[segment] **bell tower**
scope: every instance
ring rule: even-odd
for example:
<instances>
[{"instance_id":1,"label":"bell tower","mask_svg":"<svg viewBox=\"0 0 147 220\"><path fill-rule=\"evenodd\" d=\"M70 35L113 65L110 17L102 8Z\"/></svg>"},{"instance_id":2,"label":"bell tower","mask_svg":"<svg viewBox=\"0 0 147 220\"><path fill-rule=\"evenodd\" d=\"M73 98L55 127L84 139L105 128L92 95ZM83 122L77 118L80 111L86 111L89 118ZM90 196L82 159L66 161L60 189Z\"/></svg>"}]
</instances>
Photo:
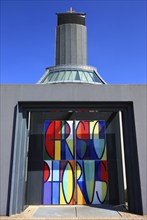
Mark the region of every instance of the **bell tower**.
<instances>
[{"instance_id":1,"label":"bell tower","mask_svg":"<svg viewBox=\"0 0 147 220\"><path fill-rule=\"evenodd\" d=\"M57 13L56 38L55 64L55 66L50 67L46 68L45 74L41 78L38 83L44 84L59 83L80 83L101 84L105 84L104 80L100 76L95 68L87 65L87 36L86 17L86 13L80 12L76 12L70 8L67 12L63 13Z\"/></svg>"}]
</instances>

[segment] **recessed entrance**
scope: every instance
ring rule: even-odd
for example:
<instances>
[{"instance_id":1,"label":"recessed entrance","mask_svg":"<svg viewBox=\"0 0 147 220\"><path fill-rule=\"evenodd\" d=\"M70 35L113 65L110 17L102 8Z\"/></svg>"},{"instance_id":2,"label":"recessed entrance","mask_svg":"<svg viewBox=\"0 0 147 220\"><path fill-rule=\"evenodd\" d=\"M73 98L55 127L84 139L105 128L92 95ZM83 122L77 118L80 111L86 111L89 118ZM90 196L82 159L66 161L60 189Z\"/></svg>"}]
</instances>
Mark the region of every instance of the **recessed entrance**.
<instances>
[{"instance_id":1,"label":"recessed entrance","mask_svg":"<svg viewBox=\"0 0 147 220\"><path fill-rule=\"evenodd\" d=\"M122 147L121 130L119 112L109 111L87 110L80 110L76 111L70 110L59 110L43 111L39 112L33 111L29 113L29 123L28 165L26 195L26 204L36 205L37 204L53 205L57 204L61 205L88 204L108 204L112 205L125 204L126 181L125 172L125 166L123 159L124 153Z\"/></svg>"},{"instance_id":2,"label":"recessed entrance","mask_svg":"<svg viewBox=\"0 0 147 220\"><path fill-rule=\"evenodd\" d=\"M106 140L106 128L105 121L99 120L88 120L66 121L52 120L48 120L44 122L44 172L43 195L43 204L68 204L72 205L77 204L99 204L108 203L108 174L107 163Z\"/></svg>"},{"instance_id":3,"label":"recessed entrance","mask_svg":"<svg viewBox=\"0 0 147 220\"><path fill-rule=\"evenodd\" d=\"M80 122L81 121L98 121L96 122L105 121L105 131L107 170L108 177L107 182L107 193L105 201L109 203L109 205L128 205L129 211L136 213L142 213L142 209L140 184L136 145L135 126L134 122L133 107L132 103L128 102L124 103L107 103L91 102L81 103L77 102L73 103L69 102L26 103L24 102L19 104L16 110L16 119L15 140L13 156L13 162L12 182L10 186L10 191L9 214L19 213L28 205L39 205L43 204L44 180L44 162L45 158L43 153L45 148L45 121L57 121L66 122L73 121L75 124L73 131L73 145L74 153L77 149L76 147L76 121ZM69 170L71 175L73 169L74 201L78 203L77 185L79 185L80 178L80 174L87 169L85 165L81 165L79 161L85 161L97 163L97 159L95 158L91 160L88 158L82 159L73 157L72 160L65 159L66 164L62 166L65 171L65 174L60 176L65 178ZM93 204L90 199L91 194L89 193L87 200L89 204ZM62 161L62 159L58 160L51 157L49 161ZM85 156L82 150L79 155ZM66 187L61 191L65 194ZM67 196L69 205L71 202ZM91 184L94 185L97 180L95 178L95 182ZM46 182L49 178L49 174L46 179ZM84 182L87 188L89 185ZM68 162L73 161L73 165ZM78 170L79 164L82 166ZM82 137L79 141L82 143ZM77 151L74 156L78 155ZM96 167L93 163L92 167ZM135 173L131 171L135 169ZM71 192L69 197L72 197Z\"/></svg>"}]
</instances>

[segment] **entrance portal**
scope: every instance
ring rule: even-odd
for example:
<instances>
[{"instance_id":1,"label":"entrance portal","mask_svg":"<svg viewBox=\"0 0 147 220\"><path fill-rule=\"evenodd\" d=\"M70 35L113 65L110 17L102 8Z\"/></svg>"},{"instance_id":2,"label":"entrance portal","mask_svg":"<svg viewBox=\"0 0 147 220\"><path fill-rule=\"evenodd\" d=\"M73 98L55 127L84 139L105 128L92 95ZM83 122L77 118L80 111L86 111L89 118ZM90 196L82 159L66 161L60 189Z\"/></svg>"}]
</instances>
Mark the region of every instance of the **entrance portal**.
<instances>
[{"instance_id":1,"label":"entrance portal","mask_svg":"<svg viewBox=\"0 0 147 220\"><path fill-rule=\"evenodd\" d=\"M135 137L132 128L135 128L133 114L133 107L132 103L66 103L20 103L17 110L17 114L15 139L13 158L13 164L12 181L10 195L9 214L19 213L25 207L29 205L54 204L73 204L88 203L92 204L99 203L107 203L110 205L121 205L128 206L130 211L136 213L142 213L141 208L141 203L139 177L137 182L131 181L140 176L137 172L138 163L132 161L136 169L135 176L132 172L130 160L130 155L137 160L136 147L132 141ZM48 136L51 143L51 148L48 148ZM134 192L138 185L138 197ZM96 139L98 144L102 141L105 145L96 145ZM48 134L49 128L53 131ZM140 202L136 204L137 198ZM56 170L56 161L58 161ZM97 146L102 146L102 148L96 147ZM136 185L130 186L131 183ZM56 148L57 144L60 147ZM134 200L131 199L133 196Z\"/></svg>"},{"instance_id":2,"label":"entrance portal","mask_svg":"<svg viewBox=\"0 0 147 220\"><path fill-rule=\"evenodd\" d=\"M43 194L43 204L71 204L69 205L78 204L99 204L108 203L108 176L106 148L106 132L105 121L101 120L82 120L78 121L52 120L46 120L44 123L44 152L43 156L44 164L44 171Z\"/></svg>"}]
</instances>

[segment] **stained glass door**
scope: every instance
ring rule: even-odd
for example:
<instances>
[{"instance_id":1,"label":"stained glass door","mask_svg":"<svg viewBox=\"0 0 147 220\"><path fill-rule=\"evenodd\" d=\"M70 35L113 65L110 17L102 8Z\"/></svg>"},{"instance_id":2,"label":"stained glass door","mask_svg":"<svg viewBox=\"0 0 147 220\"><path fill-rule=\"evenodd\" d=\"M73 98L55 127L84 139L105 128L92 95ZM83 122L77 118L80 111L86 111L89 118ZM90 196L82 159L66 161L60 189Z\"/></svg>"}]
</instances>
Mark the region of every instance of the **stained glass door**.
<instances>
[{"instance_id":1,"label":"stained glass door","mask_svg":"<svg viewBox=\"0 0 147 220\"><path fill-rule=\"evenodd\" d=\"M108 176L106 154L106 140L105 135L106 137L105 121L98 121L76 121L76 153L77 175L77 204L100 204L108 202Z\"/></svg>"},{"instance_id":2,"label":"stained glass door","mask_svg":"<svg viewBox=\"0 0 147 220\"><path fill-rule=\"evenodd\" d=\"M44 163L44 181L43 200L43 204L75 204L75 165L73 139L73 121L45 121L45 140Z\"/></svg>"},{"instance_id":3,"label":"stained glass door","mask_svg":"<svg viewBox=\"0 0 147 220\"><path fill-rule=\"evenodd\" d=\"M76 121L74 124L73 121L45 121L44 126L45 137L44 140L45 144L44 157L44 176L43 199L43 204L101 204L108 201L108 181L107 168L105 134L105 121Z\"/></svg>"}]
</instances>

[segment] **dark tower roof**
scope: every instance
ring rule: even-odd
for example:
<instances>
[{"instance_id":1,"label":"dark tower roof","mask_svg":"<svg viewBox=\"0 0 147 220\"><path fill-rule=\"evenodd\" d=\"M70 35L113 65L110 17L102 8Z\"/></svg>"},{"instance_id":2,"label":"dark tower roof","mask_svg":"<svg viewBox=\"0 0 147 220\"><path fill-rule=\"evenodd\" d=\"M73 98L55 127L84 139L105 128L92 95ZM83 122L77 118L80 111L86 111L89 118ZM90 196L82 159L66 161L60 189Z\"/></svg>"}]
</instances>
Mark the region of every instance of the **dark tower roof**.
<instances>
[{"instance_id":1,"label":"dark tower roof","mask_svg":"<svg viewBox=\"0 0 147 220\"><path fill-rule=\"evenodd\" d=\"M72 24L76 24L85 25L83 26L87 25L85 23L85 15L87 14L83 13L74 13L76 12L71 13L67 12L68 13L57 13L57 24L58 26L64 24L70 24L68 23Z\"/></svg>"}]
</instances>

